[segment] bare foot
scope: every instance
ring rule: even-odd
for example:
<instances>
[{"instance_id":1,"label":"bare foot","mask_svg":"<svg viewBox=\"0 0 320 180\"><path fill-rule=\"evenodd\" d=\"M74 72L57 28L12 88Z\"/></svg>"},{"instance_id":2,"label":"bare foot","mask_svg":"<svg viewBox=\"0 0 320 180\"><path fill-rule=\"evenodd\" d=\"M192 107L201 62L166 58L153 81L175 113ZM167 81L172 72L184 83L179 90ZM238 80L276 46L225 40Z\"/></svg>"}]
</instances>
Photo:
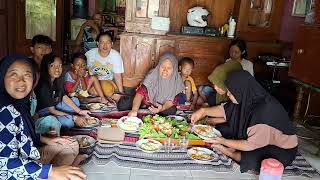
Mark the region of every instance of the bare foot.
<instances>
[{"instance_id":1,"label":"bare foot","mask_svg":"<svg viewBox=\"0 0 320 180\"><path fill-rule=\"evenodd\" d=\"M216 149L218 150L227 156L239 162L241 158L241 154L240 152L236 152L236 150L235 149L226 147L220 144L212 144L212 146L211 147Z\"/></svg>"},{"instance_id":2,"label":"bare foot","mask_svg":"<svg viewBox=\"0 0 320 180\"><path fill-rule=\"evenodd\" d=\"M72 166L79 166L79 165L81 162L89 157L87 154L79 154L79 156L78 154L72 164Z\"/></svg>"}]
</instances>

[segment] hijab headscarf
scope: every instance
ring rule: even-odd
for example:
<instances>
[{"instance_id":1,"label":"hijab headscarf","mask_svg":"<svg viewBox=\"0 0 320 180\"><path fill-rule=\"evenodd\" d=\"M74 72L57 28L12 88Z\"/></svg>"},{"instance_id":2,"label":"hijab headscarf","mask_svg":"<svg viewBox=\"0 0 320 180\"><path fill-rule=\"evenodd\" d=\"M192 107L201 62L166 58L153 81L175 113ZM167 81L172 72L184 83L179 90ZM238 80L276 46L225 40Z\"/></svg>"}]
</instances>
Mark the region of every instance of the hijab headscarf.
<instances>
[{"instance_id":1,"label":"hijab headscarf","mask_svg":"<svg viewBox=\"0 0 320 180\"><path fill-rule=\"evenodd\" d=\"M159 103L163 104L167 101L169 100L173 100L177 94L182 93L185 88L183 81L179 73L178 72L178 61L176 57L176 56L171 53L166 53L160 57L158 65L155 68L151 70L150 71L142 83L146 86L150 100L153 104ZM170 60L173 66L173 71L171 77L164 79L160 76L160 68L161 64L166 60Z\"/></svg>"},{"instance_id":2,"label":"hijab headscarf","mask_svg":"<svg viewBox=\"0 0 320 180\"><path fill-rule=\"evenodd\" d=\"M217 86L225 91L227 91L225 84L225 81L232 72L237 71L242 69L242 66L238 61L234 60L230 60L216 67L213 71L208 77L209 81L213 84ZM222 95L221 95L217 93L216 98L216 104L218 105L229 100L228 96L226 94Z\"/></svg>"},{"instance_id":3,"label":"hijab headscarf","mask_svg":"<svg viewBox=\"0 0 320 180\"><path fill-rule=\"evenodd\" d=\"M226 115L229 123L229 127L232 127L229 133L237 139L247 139L247 128L253 126L257 124L266 124L277 129L281 131L287 135L295 135L295 130L290 120L288 115L283 106L260 85L247 71L242 70L233 73L229 76L225 83L226 86L231 93L235 98L239 104L228 103L225 107Z\"/></svg>"},{"instance_id":4,"label":"hijab headscarf","mask_svg":"<svg viewBox=\"0 0 320 180\"><path fill-rule=\"evenodd\" d=\"M38 147L40 142L40 138L37 134L36 135L34 122L31 116L30 109L29 104L30 106L30 94L25 97L22 99L15 99L8 94L5 88L4 79L7 72L7 71L12 64L18 60L20 60L28 63L30 66L32 70L33 78L33 83L35 83L36 79L36 72L35 68L32 63L26 56L18 55L10 55L12 56L7 56L3 58L0 62L0 100L1 98L0 104L0 108L12 104L15 108L21 114L24 125L24 127L28 136L31 137L35 145Z\"/></svg>"}]
</instances>

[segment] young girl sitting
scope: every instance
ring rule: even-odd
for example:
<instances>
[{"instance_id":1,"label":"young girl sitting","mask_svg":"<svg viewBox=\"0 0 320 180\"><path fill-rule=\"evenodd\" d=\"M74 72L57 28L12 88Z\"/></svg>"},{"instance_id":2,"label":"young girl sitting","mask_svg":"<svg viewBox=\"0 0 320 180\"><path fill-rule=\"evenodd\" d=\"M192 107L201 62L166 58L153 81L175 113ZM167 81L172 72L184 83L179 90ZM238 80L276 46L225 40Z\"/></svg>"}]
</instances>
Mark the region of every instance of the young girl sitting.
<instances>
[{"instance_id":1,"label":"young girl sitting","mask_svg":"<svg viewBox=\"0 0 320 180\"><path fill-rule=\"evenodd\" d=\"M79 168L70 166L54 167L50 164L42 164L39 162L40 158L40 154L38 150L34 145L35 140L39 142L40 137L35 133L33 120L28 107L29 96L35 81L35 71L31 63L26 57L20 56L8 56L0 61L0 143L1 180L2 179L63 179L68 176L71 179L84 179L85 175Z\"/></svg>"},{"instance_id":2,"label":"young girl sitting","mask_svg":"<svg viewBox=\"0 0 320 180\"><path fill-rule=\"evenodd\" d=\"M38 100L38 104L37 109L40 117L50 115L54 115L59 121L63 127L68 128L72 128L75 124L79 126L83 126L87 123L84 117L78 116L73 116L72 114L76 113L83 116L88 117L90 112L86 110L82 110L79 108L80 104L78 99L74 96L71 100L65 93L63 85L63 79L61 78L62 70L62 62L61 58L57 56L52 53L44 56L43 60L41 64L41 69L40 80L35 90Z\"/></svg>"},{"instance_id":3,"label":"young girl sitting","mask_svg":"<svg viewBox=\"0 0 320 180\"><path fill-rule=\"evenodd\" d=\"M105 97L104 95L98 79L94 76L90 76L87 71L87 60L86 56L82 53L75 53L72 58L72 65L71 63L72 70L67 72L65 75L65 80L64 84L66 89L67 94L74 93L74 92L78 94L83 97L84 101L89 101L85 98L88 91L90 95L91 95L100 97L99 101L102 103L109 103L109 102Z\"/></svg>"}]
</instances>

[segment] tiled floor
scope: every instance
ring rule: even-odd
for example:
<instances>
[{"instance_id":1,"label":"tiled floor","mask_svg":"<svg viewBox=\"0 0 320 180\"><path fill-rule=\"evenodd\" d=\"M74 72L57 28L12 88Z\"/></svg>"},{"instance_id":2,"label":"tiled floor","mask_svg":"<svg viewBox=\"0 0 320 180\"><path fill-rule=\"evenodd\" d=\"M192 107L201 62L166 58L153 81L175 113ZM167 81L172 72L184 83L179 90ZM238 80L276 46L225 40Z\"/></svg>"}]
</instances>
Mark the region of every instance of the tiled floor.
<instances>
[{"instance_id":1,"label":"tiled floor","mask_svg":"<svg viewBox=\"0 0 320 180\"><path fill-rule=\"evenodd\" d=\"M225 179L257 179L259 177L244 173L241 174L238 170L238 173L231 174L223 173L219 173L212 171L192 171L182 170L176 171L150 170L138 169L134 168L120 167L114 163L110 163L106 165L101 166L91 163L86 164L82 167L86 173L88 177L86 178L89 180L135 180L179 180L202 180ZM318 147L311 143L307 140L299 138L299 151L306 159L310 164L320 172L320 156L313 155L318 151ZM296 180L309 179L311 178L293 177L283 177L282 180Z\"/></svg>"}]
</instances>

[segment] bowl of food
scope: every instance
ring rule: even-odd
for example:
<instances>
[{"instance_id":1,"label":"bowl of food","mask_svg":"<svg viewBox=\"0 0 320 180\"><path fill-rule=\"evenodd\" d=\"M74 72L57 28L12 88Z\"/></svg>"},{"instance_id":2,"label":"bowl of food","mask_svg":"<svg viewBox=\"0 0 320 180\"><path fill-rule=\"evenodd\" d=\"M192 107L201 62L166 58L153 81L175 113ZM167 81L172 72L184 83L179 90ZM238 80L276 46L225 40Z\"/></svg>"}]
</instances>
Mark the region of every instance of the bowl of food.
<instances>
[{"instance_id":1,"label":"bowl of food","mask_svg":"<svg viewBox=\"0 0 320 180\"><path fill-rule=\"evenodd\" d=\"M93 137L86 135L77 135L73 137L78 141L79 145L79 154L86 154L90 155L93 151L94 147L96 143L96 141Z\"/></svg>"}]
</instances>

